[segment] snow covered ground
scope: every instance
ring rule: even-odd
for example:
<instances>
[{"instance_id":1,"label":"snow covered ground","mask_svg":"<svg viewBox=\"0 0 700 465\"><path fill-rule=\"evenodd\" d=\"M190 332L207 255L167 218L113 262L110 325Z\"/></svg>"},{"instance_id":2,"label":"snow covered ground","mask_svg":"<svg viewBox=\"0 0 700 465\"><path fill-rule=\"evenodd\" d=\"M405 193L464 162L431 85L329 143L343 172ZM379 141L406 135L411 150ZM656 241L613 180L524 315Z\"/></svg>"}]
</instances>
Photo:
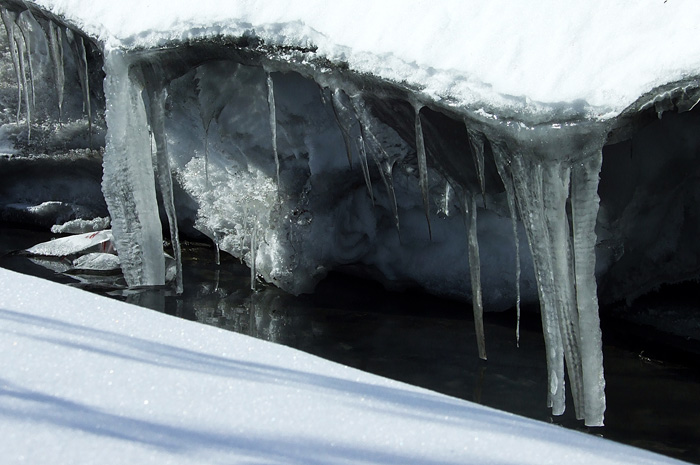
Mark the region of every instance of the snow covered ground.
<instances>
[{"instance_id":1,"label":"snow covered ground","mask_svg":"<svg viewBox=\"0 0 700 465\"><path fill-rule=\"evenodd\" d=\"M0 378L0 453L3 463L138 464L224 463L269 464L515 464L658 464L679 462L641 450L498 411L354 370L292 349L172 317L10 271L0 270L0 351L3 360Z\"/></svg>"}]
</instances>

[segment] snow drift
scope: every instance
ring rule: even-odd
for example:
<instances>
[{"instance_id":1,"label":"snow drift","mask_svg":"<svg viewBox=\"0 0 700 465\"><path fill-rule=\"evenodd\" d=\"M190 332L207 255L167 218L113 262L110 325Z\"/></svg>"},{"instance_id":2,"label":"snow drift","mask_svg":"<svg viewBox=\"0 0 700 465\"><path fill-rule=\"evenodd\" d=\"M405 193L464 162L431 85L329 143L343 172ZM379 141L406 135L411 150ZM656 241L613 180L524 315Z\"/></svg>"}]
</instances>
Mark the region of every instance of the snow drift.
<instances>
[{"instance_id":1,"label":"snow drift","mask_svg":"<svg viewBox=\"0 0 700 465\"><path fill-rule=\"evenodd\" d=\"M2 13L17 87L5 114L8 145L23 153L57 149L68 140L82 140L82 149L104 149L102 187L124 276L131 286L163 285L165 278L160 211L167 223L174 254L179 257L179 226L191 224L223 250L248 262L253 283L259 277L292 293L309 292L329 270L342 267L370 274L395 287L415 282L436 293L472 301L481 358L487 358L481 318L484 307L497 309L539 298L548 356L549 403L556 415L563 412L566 367L577 415L590 425L602 425L605 405L596 275L606 292L602 298L618 299L665 281L698 276L699 263L690 206L697 198L697 131L688 129L697 116L672 115L672 130L658 122L639 132L654 116L692 110L700 98L700 50L692 18L700 6L691 2L637 4L593 2L583 5L447 2L434 9L417 2L334 2L237 2L224 8L213 2L157 2L143 6L135 2L40 1L35 3L2 0ZM668 136L681 155L658 154L667 147L642 142L646 136L657 142ZM648 205L668 205L669 209L649 211ZM179 259L175 286L182 287ZM636 169L636 182L622 181Z\"/></svg>"}]
</instances>

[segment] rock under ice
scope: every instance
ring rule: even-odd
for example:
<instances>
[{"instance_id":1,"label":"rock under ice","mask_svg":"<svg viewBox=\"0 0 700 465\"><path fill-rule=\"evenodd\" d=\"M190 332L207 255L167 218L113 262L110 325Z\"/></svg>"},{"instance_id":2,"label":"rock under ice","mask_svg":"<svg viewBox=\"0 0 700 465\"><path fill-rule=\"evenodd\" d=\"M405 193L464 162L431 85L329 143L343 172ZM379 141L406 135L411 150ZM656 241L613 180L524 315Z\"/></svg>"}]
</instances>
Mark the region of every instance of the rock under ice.
<instances>
[{"instance_id":1,"label":"rock under ice","mask_svg":"<svg viewBox=\"0 0 700 465\"><path fill-rule=\"evenodd\" d=\"M251 286L260 279L293 293L309 292L332 269L372 276L395 289L416 284L436 294L472 301L480 356L488 357L481 313L539 300L547 352L550 406L556 415L565 409L565 375L569 379L576 416L589 425L602 425L606 410L598 301L626 298L660 283L698 276L697 213L690 207L699 199L697 113L691 111L700 98L696 50L674 52L678 66L637 78L639 61L617 65L615 52L639 38L641 11L631 7L615 27L623 29L603 52L592 37L608 40L607 23L592 17L596 5L560 15L543 43L538 16L552 4L532 5L532 23L521 19L531 11L514 5L510 14L482 4L450 3L421 14L349 2L334 4L269 2L263 9L235 3L225 11L207 3L195 6L165 2L157 15L130 16L138 7L130 2L31 2L0 0L7 47L2 72L13 77L14 87L4 89L3 148L15 156L41 153L53 160L83 150L103 155L102 189L122 270L129 286L154 286L166 283L163 237L164 221L175 258L175 287L182 288L178 230L206 235L217 248L242 259L251 267ZM669 4L655 12L679 20L692 16ZM636 77L621 85L615 80L625 66ZM28 209L45 194L29 188ZM576 45L578 62L564 55L568 42ZM665 37L668 31L657 27L648 34ZM516 53L510 47L518 42L530 45ZM684 38L676 27L671 36L681 44ZM405 31L387 26L405 20ZM94 208L85 220L102 216Z\"/></svg>"}]
</instances>

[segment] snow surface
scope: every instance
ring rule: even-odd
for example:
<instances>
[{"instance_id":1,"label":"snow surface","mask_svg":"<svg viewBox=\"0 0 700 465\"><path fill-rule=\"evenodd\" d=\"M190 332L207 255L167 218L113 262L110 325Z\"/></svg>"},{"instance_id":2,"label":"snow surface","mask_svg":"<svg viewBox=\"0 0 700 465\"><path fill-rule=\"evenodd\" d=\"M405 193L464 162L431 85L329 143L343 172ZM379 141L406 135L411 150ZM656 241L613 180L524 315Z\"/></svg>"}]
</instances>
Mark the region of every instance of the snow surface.
<instances>
[{"instance_id":1,"label":"snow surface","mask_svg":"<svg viewBox=\"0 0 700 465\"><path fill-rule=\"evenodd\" d=\"M533 421L358 371L292 349L172 317L10 271L0 270L0 352L4 363L0 383L0 454L4 463L172 464L189 463L408 464L548 464L656 464L680 462L596 437Z\"/></svg>"},{"instance_id":2,"label":"snow surface","mask_svg":"<svg viewBox=\"0 0 700 465\"><path fill-rule=\"evenodd\" d=\"M478 109L480 105L538 112L541 103L554 107L573 102L590 117L604 119L613 117L655 87L697 75L700 68L700 43L696 39L700 32L700 3L693 0L616 1L600 0L573 3L548 0L535 2L459 0L441 1L439 6L424 0L398 1L342 0L331 3L323 0L212 1L164 0L143 1L39 0L34 3L68 20L105 44L105 48L155 48L169 43L210 37L255 35L272 45L317 47L317 55L338 62L347 62L351 70L418 87L426 97L437 100L450 98L458 105Z\"/></svg>"},{"instance_id":3,"label":"snow surface","mask_svg":"<svg viewBox=\"0 0 700 465\"><path fill-rule=\"evenodd\" d=\"M99 248L104 251L110 248L113 237L111 229L59 238L46 242L38 244L26 250L29 254L46 256L63 257L79 253L94 248Z\"/></svg>"}]
</instances>

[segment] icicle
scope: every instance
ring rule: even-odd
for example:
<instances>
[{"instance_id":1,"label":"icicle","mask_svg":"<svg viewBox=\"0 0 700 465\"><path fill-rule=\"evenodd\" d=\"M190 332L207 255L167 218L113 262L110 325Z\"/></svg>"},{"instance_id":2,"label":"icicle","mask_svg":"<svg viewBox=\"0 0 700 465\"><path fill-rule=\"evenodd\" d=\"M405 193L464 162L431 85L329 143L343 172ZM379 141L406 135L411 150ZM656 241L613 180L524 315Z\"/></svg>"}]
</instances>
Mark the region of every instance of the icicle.
<instances>
[{"instance_id":1,"label":"icicle","mask_svg":"<svg viewBox=\"0 0 700 465\"><path fill-rule=\"evenodd\" d=\"M204 150L204 158L205 180L207 187L211 187L209 176L209 156L208 152L209 128L208 123L205 127Z\"/></svg>"},{"instance_id":2,"label":"icicle","mask_svg":"<svg viewBox=\"0 0 700 465\"><path fill-rule=\"evenodd\" d=\"M156 145L155 157L156 175L159 185L164 208L168 219L172 246L176 265L176 294L181 294L184 288L183 284L181 251L174 199L172 180L165 128L165 102L167 94L165 89L161 88L157 89L148 88L151 127ZM151 76L151 83L156 82L156 76Z\"/></svg>"},{"instance_id":3,"label":"icicle","mask_svg":"<svg viewBox=\"0 0 700 465\"><path fill-rule=\"evenodd\" d=\"M472 301L475 327L479 356L482 360L487 360L483 316L483 309L480 270L480 261L478 240L477 233L477 218L476 201L475 196L471 195L465 193L463 198L465 217L465 224L467 228L470 276L472 291Z\"/></svg>"},{"instance_id":4,"label":"icicle","mask_svg":"<svg viewBox=\"0 0 700 465\"><path fill-rule=\"evenodd\" d=\"M31 138L31 130L32 108L27 80L27 67L25 59L25 48L24 41L21 37L21 34L15 33L15 41L17 45L18 51L20 70L25 106L26 116L26 121L28 133L28 143Z\"/></svg>"},{"instance_id":5,"label":"icicle","mask_svg":"<svg viewBox=\"0 0 700 465\"><path fill-rule=\"evenodd\" d=\"M427 221L429 236L430 240L432 240L432 233L430 221L429 187L428 180L427 159L426 155L422 125L420 117L420 111L421 107L419 105L415 105L415 126L416 148L418 161L419 183L422 195L425 216Z\"/></svg>"},{"instance_id":6,"label":"icicle","mask_svg":"<svg viewBox=\"0 0 700 465\"><path fill-rule=\"evenodd\" d=\"M278 192L280 187L280 163L277 146L277 130L276 113L274 91L274 86L271 73L267 71L266 76L266 82L268 91L267 96L269 112L269 121L272 139L272 145L276 169L276 177Z\"/></svg>"},{"instance_id":7,"label":"icicle","mask_svg":"<svg viewBox=\"0 0 700 465\"><path fill-rule=\"evenodd\" d=\"M443 212L446 218L450 216L450 206L452 194L452 189L450 183L446 179L445 184L443 204Z\"/></svg>"},{"instance_id":8,"label":"icicle","mask_svg":"<svg viewBox=\"0 0 700 465\"><path fill-rule=\"evenodd\" d=\"M348 160L351 169L352 167L352 154L350 141L351 139L350 135L351 119L353 119L354 115L348 117L348 113L352 113L348 105L343 101L348 99L347 95L340 89L335 89L331 94L331 105L337 124L341 131L345 146Z\"/></svg>"},{"instance_id":9,"label":"icicle","mask_svg":"<svg viewBox=\"0 0 700 465\"><path fill-rule=\"evenodd\" d=\"M512 197L510 179L531 250L537 281L547 356L548 378L550 385L548 404L552 407L553 414L558 415L564 412L564 361L570 381L576 416L584 419L587 425L602 425L605 405L601 342L595 283L595 227L599 200L597 195L598 177L602 161L601 149L609 128L602 126L574 126L567 129L546 127L517 129L512 139L501 139L491 143L496 163L509 196ZM572 164L570 154L576 154L578 161ZM571 219L566 211L570 204Z\"/></svg>"},{"instance_id":10,"label":"icicle","mask_svg":"<svg viewBox=\"0 0 700 465\"><path fill-rule=\"evenodd\" d=\"M566 206L569 195L570 175L570 169L567 163L546 160L544 164L543 181L544 215L550 241L551 266L553 290L556 301L555 309L558 313L558 319L564 350L567 371L569 376L576 417L583 418L583 387L581 363L579 347L579 327L575 296L570 241L570 226L566 210Z\"/></svg>"},{"instance_id":11,"label":"icicle","mask_svg":"<svg viewBox=\"0 0 700 465\"><path fill-rule=\"evenodd\" d=\"M11 54L14 69L17 82L18 94L16 120L19 125L23 90L23 66L20 65L20 57L16 40L16 34L15 30L16 24L16 13L10 11L4 8L0 8L0 13L7 33L9 49Z\"/></svg>"},{"instance_id":12,"label":"icicle","mask_svg":"<svg viewBox=\"0 0 700 465\"><path fill-rule=\"evenodd\" d=\"M518 225L515 192L512 175L509 167L500 152L496 151L494 155L496 167L506 190L509 211L511 219L512 228L515 246L516 264L516 274L515 278L516 286L516 346L519 347L520 335L521 301L521 289L520 285L521 275L520 246L518 231Z\"/></svg>"},{"instance_id":13,"label":"icicle","mask_svg":"<svg viewBox=\"0 0 700 465\"><path fill-rule=\"evenodd\" d=\"M251 273L250 275L251 281L250 285L252 291L256 291L256 278L257 274L256 272L257 238L257 222L254 222L252 226L252 231L250 241L250 269Z\"/></svg>"},{"instance_id":14,"label":"icicle","mask_svg":"<svg viewBox=\"0 0 700 465\"><path fill-rule=\"evenodd\" d=\"M485 202L485 185L484 162L484 153L485 139L483 135L467 127L469 141L474 157L474 161L484 202Z\"/></svg>"},{"instance_id":15,"label":"icicle","mask_svg":"<svg viewBox=\"0 0 700 465\"><path fill-rule=\"evenodd\" d=\"M361 135L366 142L364 145L366 149L368 145L373 149L369 150L378 169L382 180L386 188L389 195L390 204L394 218L395 225L400 236L400 226L397 203L393 181L393 165L389 156L383 148L381 144L376 137L367 126L361 124Z\"/></svg>"},{"instance_id":16,"label":"icicle","mask_svg":"<svg viewBox=\"0 0 700 465\"><path fill-rule=\"evenodd\" d=\"M56 82L56 89L58 101L59 117L59 124L62 120L62 111L64 96L65 81L64 58L62 35L62 29L56 26L53 21L49 21L49 29L48 33L49 37L49 42L50 54L54 68L54 75Z\"/></svg>"},{"instance_id":17,"label":"icicle","mask_svg":"<svg viewBox=\"0 0 700 465\"><path fill-rule=\"evenodd\" d=\"M377 138L372 130L371 118L368 113L361 96L357 95L351 103L355 109L360 128L360 139L361 143L358 146L360 153L360 158L363 165L363 173L366 177L366 181L369 180L369 172L368 167L365 171L366 159L366 154L368 147L373 158L379 169L380 175L389 195L391 209L394 217L395 225L400 237L400 227L398 209L393 182L393 163L390 157Z\"/></svg>"},{"instance_id":18,"label":"icicle","mask_svg":"<svg viewBox=\"0 0 700 465\"><path fill-rule=\"evenodd\" d=\"M26 109L26 121L28 132L28 143L31 139L31 119L32 109L29 90L29 85L27 81L27 62L25 61L26 49L25 39L19 23L17 14L6 9L2 9L2 18L8 32L8 39L18 82L18 103L17 118L18 124L21 109L22 95L24 96L24 101ZM32 59L29 59L30 64Z\"/></svg>"},{"instance_id":19,"label":"icicle","mask_svg":"<svg viewBox=\"0 0 700 465\"><path fill-rule=\"evenodd\" d=\"M32 24L29 22L33 19L35 24L36 22L28 9L26 10L18 16L17 24L23 39L27 57L27 67L29 74L29 86L31 91L29 103L31 106L31 110L33 113L36 107L35 82L32 58L32 52L33 48L32 39ZM28 114L28 120L30 120L29 113Z\"/></svg>"},{"instance_id":20,"label":"icicle","mask_svg":"<svg viewBox=\"0 0 700 465\"><path fill-rule=\"evenodd\" d=\"M142 96L142 89L131 81L129 74L130 65L121 52L114 50L105 54L105 74L104 89L106 101L106 121L108 129L103 164L103 192L112 220L112 229L124 276L129 286L140 286L163 285L165 273L161 223L159 218L152 159L150 154L147 116Z\"/></svg>"},{"instance_id":21,"label":"icicle","mask_svg":"<svg viewBox=\"0 0 700 465\"><path fill-rule=\"evenodd\" d=\"M545 225L545 209L543 197L543 179L542 166L534 162L531 157L515 154L510 158L505 150L497 144L491 144L495 154L503 160L510 160L511 170L516 197L532 254L541 305L541 316L546 349L548 377L548 404L554 415L561 415L565 409L564 370L564 353L554 295L554 290L549 233Z\"/></svg>"},{"instance_id":22,"label":"icicle","mask_svg":"<svg viewBox=\"0 0 700 465\"><path fill-rule=\"evenodd\" d=\"M394 217L394 221L397 232L400 237L400 225L397 202L393 180L393 165L388 160L381 162L375 158L375 161L380 171L381 176L389 195L391 209Z\"/></svg>"},{"instance_id":23,"label":"icicle","mask_svg":"<svg viewBox=\"0 0 700 465\"><path fill-rule=\"evenodd\" d=\"M70 29L66 29L66 36L73 46L73 50L77 64L79 81L83 92L83 111L87 116L90 141L91 146L92 130L92 120L90 94L87 56L85 44L82 36L76 36Z\"/></svg>"},{"instance_id":24,"label":"icicle","mask_svg":"<svg viewBox=\"0 0 700 465\"><path fill-rule=\"evenodd\" d=\"M220 266L221 262L220 257L220 248L218 240L214 240L215 250L215 264L218 266Z\"/></svg>"},{"instance_id":25,"label":"icicle","mask_svg":"<svg viewBox=\"0 0 700 465\"><path fill-rule=\"evenodd\" d=\"M595 276L595 249L596 239L595 228L599 204L599 198L597 192L602 159L602 151L596 151L586 161L574 165L572 173L571 206L572 214L576 293L578 307L584 390L584 402L585 424L589 426L602 426L605 408L605 402L602 345Z\"/></svg>"},{"instance_id":26,"label":"icicle","mask_svg":"<svg viewBox=\"0 0 700 465\"><path fill-rule=\"evenodd\" d=\"M373 206L375 204L368 164L365 143L364 138L360 135L357 139L356 143L357 143L359 157L363 175L367 189Z\"/></svg>"},{"instance_id":27,"label":"icicle","mask_svg":"<svg viewBox=\"0 0 700 465\"><path fill-rule=\"evenodd\" d=\"M83 87L84 97L84 108L85 108L88 120L88 132L90 140L89 142L90 148L92 145L92 115L90 91L89 74L86 49L83 37L79 36L76 42L77 42L78 49L80 56L79 62L82 69L80 73L84 77L80 80L85 83Z\"/></svg>"}]
</instances>

